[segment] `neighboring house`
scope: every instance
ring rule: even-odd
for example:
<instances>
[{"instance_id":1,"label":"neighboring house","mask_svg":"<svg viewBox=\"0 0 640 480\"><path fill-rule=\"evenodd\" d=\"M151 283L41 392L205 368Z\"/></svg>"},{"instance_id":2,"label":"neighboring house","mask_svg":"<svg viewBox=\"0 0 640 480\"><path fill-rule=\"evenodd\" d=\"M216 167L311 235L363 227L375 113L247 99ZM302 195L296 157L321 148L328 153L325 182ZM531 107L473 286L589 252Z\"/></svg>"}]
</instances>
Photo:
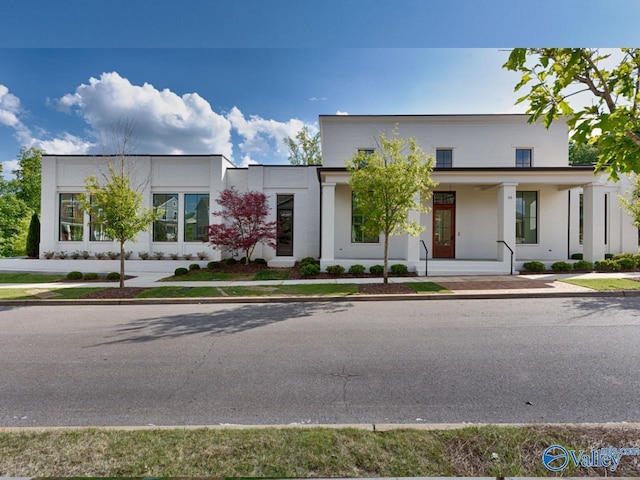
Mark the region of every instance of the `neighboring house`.
<instances>
[{"instance_id":1,"label":"neighboring house","mask_svg":"<svg viewBox=\"0 0 640 480\"><path fill-rule=\"evenodd\" d=\"M380 132L391 133L397 124L401 137L413 136L427 153L437 159L433 177L439 183L427 204L433 209L427 214L411 213L426 229L419 237L400 236L391 238L390 262L404 264L424 275L426 257L430 274L463 273L509 273L512 259L507 246L513 250L516 269L526 260L539 260L549 264L582 252L586 260L601 260L606 253L637 252L639 234L619 205L617 197L628 189L628 182L608 183L606 174L595 175L591 166L568 166L568 129L562 122L555 122L548 130L538 124L529 124L527 115L460 115L346 116L320 116L323 158L323 166L251 166L239 169L220 155L132 155L136 175L143 178L145 205L158 207L164 214L151 231L140 234L136 244L127 245L127 250L184 254L205 250L201 238L207 224L220 221L209 213L221 189L234 185L239 191L254 190L266 193L272 209L272 219L282 222L276 248L259 247L253 256L267 259L271 265L288 265L308 255L320 259L322 267L339 263L346 267L358 263L368 266L381 263L383 247L379 237L370 238L361 230L364 219L353 202L345 161L361 150L374 152ZM41 251L86 250L93 252L113 249L108 241L94 241L88 225L89 217L78 208L76 196L84 192L84 178L106 164L107 157L73 156L43 156L43 211ZM209 258L220 259L220 252L213 251Z\"/></svg>"}]
</instances>

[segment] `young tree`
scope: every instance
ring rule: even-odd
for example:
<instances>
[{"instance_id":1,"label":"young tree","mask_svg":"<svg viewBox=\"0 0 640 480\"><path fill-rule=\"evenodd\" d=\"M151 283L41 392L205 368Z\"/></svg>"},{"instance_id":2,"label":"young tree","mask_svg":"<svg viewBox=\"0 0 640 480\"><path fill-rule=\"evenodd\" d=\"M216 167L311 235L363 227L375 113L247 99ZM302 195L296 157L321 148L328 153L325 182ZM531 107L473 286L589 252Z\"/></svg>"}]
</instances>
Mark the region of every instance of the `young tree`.
<instances>
[{"instance_id":1,"label":"young tree","mask_svg":"<svg viewBox=\"0 0 640 480\"><path fill-rule=\"evenodd\" d=\"M372 235L384 234L384 284L388 283L388 255L389 237L406 233L416 237L424 228L417 222L411 220L408 215L411 210L426 213L430 209L422 203L431 196L431 189L437 185L431 178L435 160L421 149L413 137L406 139L399 137L397 125L390 139L382 132L379 137L378 148L372 153L360 152L345 164L350 174L349 184L359 202L359 206L364 218L363 227L366 233Z\"/></svg>"},{"instance_id":2,"label":"young tree","mask_svg":"<svg viewBox=\"0 0 640 480\"><path fill-rule=\"evenodd\" d=\"M289 154L288 159L292 165L322 165L322 159L320 145L320 132L311 137L307 126L304 126L293 139L290 137L283 138L283 142L289 147Z\"/></svg>"},{"instance_id":3,"label":"young tree","mask_svg":"<svg viewBox=\"0 0 640 480\"><path fill-rule=\"evenodd\" d=\"M261 243L275 248L277 235L277 222L266 222L270 210L265 194L254 191L240 193L233 187L222 191L216 202L224 209L213 214L222 218L226 222L207 226L209 243L215 248L225 249L233 251L243 251L246 264L248 264L256 245Z\"/></svg>"},{"instance_id":4,"label":"young tree","mask_svg":"<svg viewBox=\"0 0 640 480\"><path fill-rule=\"evenodd\" d=\"M640 172L640 49L623 48L620 52L621 59L612 67L607 66L612 60L611 55L601 53L598 49L578 48L537 48L533 49L517 48L512 51L503 68L522 73L522 77L515 90L528 86L529 91L516 102L529 102L530 122L541 118L547 127L556 119L562 116L568 118L568 124L573 131L572 138L577 144L598 143L599 157L596 169L607 169L612 178L617 179L619 173ZM591 98L591 104L576 111L570 104L568 98L587 91Z\"/></svg>"}]
</instances>

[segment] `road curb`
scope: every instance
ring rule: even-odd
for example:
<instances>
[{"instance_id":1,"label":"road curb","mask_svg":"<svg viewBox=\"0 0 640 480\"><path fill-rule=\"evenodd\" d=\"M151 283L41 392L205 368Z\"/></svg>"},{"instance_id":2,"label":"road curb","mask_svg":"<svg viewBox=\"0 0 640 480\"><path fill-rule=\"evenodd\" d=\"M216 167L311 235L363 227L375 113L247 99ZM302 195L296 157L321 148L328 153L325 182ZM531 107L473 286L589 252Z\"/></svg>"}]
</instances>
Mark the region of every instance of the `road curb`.
<instances>
[{"instance_id":1,"label":"road curb","mask_svg":"<svg viewBox=\"0 0 640 480\"><path fill-rule=\"evenodd\" d=\"M566 292L540 292L480 293L466 294L462 293L434 294L403 294L322 296L307 296L293 297L289 296L259 297L201 297L179 298L143 298L121 299L44 299L0 300L0 306L18 307L22 306L91 305L151 305L174 304L245 304L282 303L352 302L375 301L469 300L514 299L549 298L589 298L636 297L640 296L640 290L620 291Z\"/></svg>"},{"instance_id":2,"label":"road curb","mask_svg":"<svg viewBox=\"0 0 640 480\"><path fill-rule=\"evenodd\" d=\"M599 423L466 423L422 423L400 424L378 423L338 424L310 424L306 423L282 424L225 424L203 425L158 425L122 426L54 426L32 427L0 427L0 433L50 432L63 431L96 430L138 431L161 430L191 430L204 429L219 430L230 429L235 430L262 429L314 429L318 428L335 429L354 429L375 432L384 432L405 429L427 431L436 431L455 430L473 427L521 428L526 427L538 427L603 429L612 430L621 429L640 430L640 423L615 422Z\"/></svg>"}]
</instances>

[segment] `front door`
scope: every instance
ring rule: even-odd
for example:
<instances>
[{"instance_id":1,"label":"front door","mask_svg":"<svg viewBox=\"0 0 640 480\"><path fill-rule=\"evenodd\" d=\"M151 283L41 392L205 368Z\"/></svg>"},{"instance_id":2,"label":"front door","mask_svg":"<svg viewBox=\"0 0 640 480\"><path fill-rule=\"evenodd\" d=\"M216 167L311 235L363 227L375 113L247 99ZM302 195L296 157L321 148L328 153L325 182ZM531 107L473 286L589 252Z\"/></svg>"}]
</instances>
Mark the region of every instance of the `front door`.
<instances>
[{"instance_id":1,"label":"front door","mask_svg":"<svg viewBox=\"0 0 640 480\"><path fill-rule=\"evenodd\" d=\"M455 192L434 192L433 197L433 258L455 258Z\"/></svg>"}]
</instances>

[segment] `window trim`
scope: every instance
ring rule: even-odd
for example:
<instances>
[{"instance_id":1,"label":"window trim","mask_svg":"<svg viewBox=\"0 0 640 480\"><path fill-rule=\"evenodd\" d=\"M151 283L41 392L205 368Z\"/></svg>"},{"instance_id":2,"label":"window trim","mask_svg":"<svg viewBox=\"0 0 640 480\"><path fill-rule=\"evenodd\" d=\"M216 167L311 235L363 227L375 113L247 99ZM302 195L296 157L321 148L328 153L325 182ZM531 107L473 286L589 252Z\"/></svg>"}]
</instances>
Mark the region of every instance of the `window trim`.
<instances>
[{"instance_id":1,"label":"window trim","mask_svg":"<svg viewBox=\"0 0 640 480\"><path fill-rule=\"evenodd\" d=\"M520 191L516 191L516 225L514 226L516 229L516 245L540 245L540 234L539 229L540 223L539 219L540 207L539 203L540 195L539 191L535 190L524 190ZM533 242L522 241L518 241L517 228L518 222L517 215L518 211L517 207L518 195L525 193L534 193L536 206L535 213L535 233L536 237ZM531 219L531 217L523 216L523 222ZM524 231L522 237L524 241Z\"/></svg>"},{"instance_id":2,"label":"window trim","mask_svg":"<svg viewBox=\"0 0 640 480\"><path fill-rule=\"evenodd\" d=\"M443 147L441 148L437 148L436 150L436 154L435 158L436 162L435 164L435 168L453 168L453 148L449 148ZM444 165L439 165L438 162L438 153L440 153L441 152L449 152L450 154L449 164L448 166Z\"/></svg>"},{"instance_id":3,"label":"window trim","mask_svg":"<svg viewBox=\"0 0 640 480\"><path fill-rule=\"evenodd\" d=\"M533 157L534 153L533 151L534 149L530 147L516 147L515 150L515 167L518 168L532 168L534 163ZM529 164L527 165L518 165L518 152L520 152L521 151L528 151L529 153Z\"/></svg>"}]
</instances>

